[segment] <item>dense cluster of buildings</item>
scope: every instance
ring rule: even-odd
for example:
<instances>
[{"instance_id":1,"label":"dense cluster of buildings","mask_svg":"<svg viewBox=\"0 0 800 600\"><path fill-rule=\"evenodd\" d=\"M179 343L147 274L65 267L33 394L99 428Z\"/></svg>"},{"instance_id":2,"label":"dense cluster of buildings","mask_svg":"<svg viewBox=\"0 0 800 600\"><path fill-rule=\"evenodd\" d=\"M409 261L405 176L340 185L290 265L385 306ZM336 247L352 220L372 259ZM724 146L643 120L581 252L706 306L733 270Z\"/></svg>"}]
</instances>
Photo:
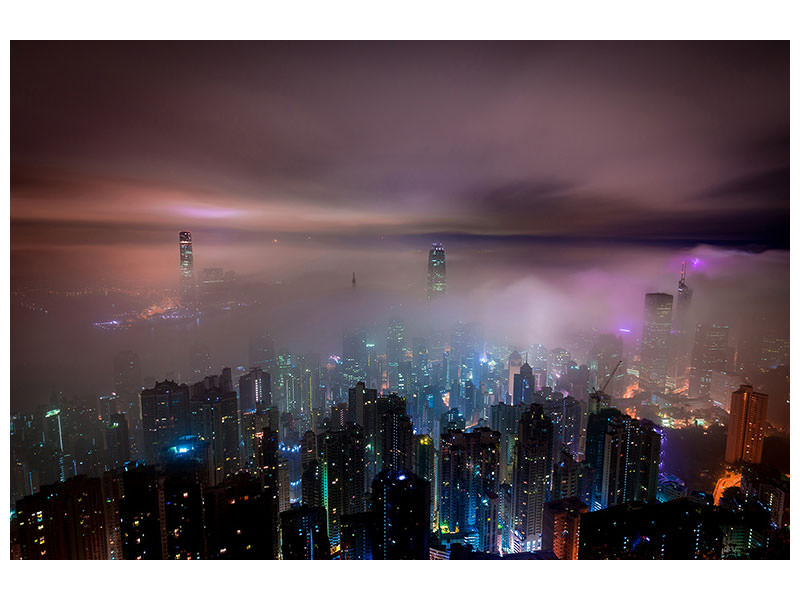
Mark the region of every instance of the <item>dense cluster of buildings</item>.
<instances>
[{"instance_id":1,"label":"dense cluster of buildings","mask_svg":"<svg viewBox=\"0 0 800 600\"><path fill-rule=\"evenodd\" d=\"M759 470L766 427L767 396L744 382L730 390L726 461L744 473L741 484L717 498L665 486L663 426L614 407L631 384L654 395L685 388L702 396L711 394L715 374L735 368L728 360L726 326L716 323L697 325L692 349L687 305L692 297L683 272L675 312L671 294L647 294L641 346L631 366L620 367L626 358L618 335L596 335L580 365L566 349L533 346L523 352L487 344L478 326L458 322L447 339L440 331L408 338L403 321L391 319L380 353L375 339L362 330L344 332L341 354L329 358L278 351L268 334L251 337L248 366L213 374L207 350L194 351L193 384L167 380L144 383L136 354L127 351L114 358L115 390L92 406L57 399L37 412L12 417L12 556L27 559L91 558L96 559L493 559L696 558L757 557L772 553L788 530L788 482ZM435 244L428 259L428 300L433 303L446 294L444 247ZM180 233L181 278L187 297L195 293L190 232Z\"/></svg>"}]
</instances>

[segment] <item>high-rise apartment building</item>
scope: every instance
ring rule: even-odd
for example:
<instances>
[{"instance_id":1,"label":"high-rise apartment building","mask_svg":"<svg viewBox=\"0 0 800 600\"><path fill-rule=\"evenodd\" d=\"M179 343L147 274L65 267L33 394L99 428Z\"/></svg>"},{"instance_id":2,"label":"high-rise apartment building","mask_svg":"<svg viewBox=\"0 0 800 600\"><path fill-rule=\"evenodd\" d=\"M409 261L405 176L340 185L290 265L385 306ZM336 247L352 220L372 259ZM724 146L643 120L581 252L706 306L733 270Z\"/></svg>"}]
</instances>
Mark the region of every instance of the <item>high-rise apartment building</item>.
<instances>
[{"instance_id":1,"label":"high-rise apartment building","mask_svg":"<svg viewBox=\"0 0 800 600\"><path fill-rule=\"evenodd\" d=\"M731 405L725 455L726 462L733 464L738 462L753 463L760 463L762 458L763 444L765 435L768 398L767 394L755 391L751 385L742 385L731 395Z\"/></svg>"},{"instance_id":2,"label":"high-rise apartment building","mask_svg":"<svg viewBox=\"0 0 800 600\"><path fill-rule=\"evenodd\" d=\"M513 480L515 548L518 552L540 550L542 541L542 523L544 506L549 500L552 466L553 425L551 419L545 415L541 405L533 404L522 414L519 422L518 439L515 449L515 463Z\"/></svg>"},{"instance_id":3,"label":"high-rise apartment building","mask_svg":"<svg viewBox=\"0 0 800 600\"><path fill-rule=\"evenodd\" d=\"M372 487L373 511L377 528L374 538L373 558L377 560L405 560L409 559L428 560L430 528L430 483L409 471L385 470L376 477Z\"/></svg>"}]
</instances>

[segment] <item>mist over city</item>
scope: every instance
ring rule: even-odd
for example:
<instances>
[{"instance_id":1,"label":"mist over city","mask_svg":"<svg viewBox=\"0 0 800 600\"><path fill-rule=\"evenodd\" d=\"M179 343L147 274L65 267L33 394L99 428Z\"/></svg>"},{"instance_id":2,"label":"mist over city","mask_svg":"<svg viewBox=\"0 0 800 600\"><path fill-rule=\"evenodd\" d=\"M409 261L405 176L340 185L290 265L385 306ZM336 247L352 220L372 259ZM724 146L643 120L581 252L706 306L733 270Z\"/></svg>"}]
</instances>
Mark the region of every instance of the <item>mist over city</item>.
<instances>
[{"instance_id":1,"label":"mist over city","mask_svg":"<svg viewBox=\"0 0 800 600\"><path fill-rule=\"evenodd\" d=\"M17 42L11 43L11 284L12 558L513 559L788 558L789 445L789 43L775 42ZM96 511L96 526L59 533L33 529L54 493L63 512L80 493L105 499L116 508ZM220 508L235 497L261 516ZM378 523L374 515L397 506L397 515Z\"/></svg>"}]
</instances>

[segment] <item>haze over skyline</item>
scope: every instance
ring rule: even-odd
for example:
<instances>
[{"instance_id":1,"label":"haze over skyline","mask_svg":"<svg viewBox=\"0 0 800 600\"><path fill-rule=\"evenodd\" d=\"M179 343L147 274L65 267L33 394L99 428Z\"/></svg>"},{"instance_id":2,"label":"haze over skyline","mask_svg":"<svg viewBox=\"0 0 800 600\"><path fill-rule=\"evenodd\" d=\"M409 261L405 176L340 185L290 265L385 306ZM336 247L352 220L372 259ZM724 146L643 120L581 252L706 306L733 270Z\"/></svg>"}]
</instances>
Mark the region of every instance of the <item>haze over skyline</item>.
<instances>
[{"instance_id":1,"label":"haze over skyline","mask_svg":"<svg viewBox=\"0 0 800 600\"><path fill-rule=\"evenodd\" d=\"M688 268L698 316L712 307L732 324L762 312L779 328L788 327L788 44L780 42L405 43L106 43L100 53L92 42L21 43L12 45L12 132L11 241L12 287L72 288L114 284L175 287L177 283L176 231L193 231L196 266L235 270L240 283L280 282L287 301L268 310L263 324L290 342L334 353L344 324L369 314L379 328L392 312L412 314L424 296L425 261L431 242L443 242L448 252L449 319L475 320L512 344L560 344L569 329L640 330L643 293L674 290L682 260L699 259ZM12 360L33 370L50 350L70 373L77 358L60 348L46 349L49 330L35 326L13 339ZM355 302L348 286L353 270L358 274L360 300ZM240 353L223 354L225 362L243 361Z\"/></svg>"}]
</instances>

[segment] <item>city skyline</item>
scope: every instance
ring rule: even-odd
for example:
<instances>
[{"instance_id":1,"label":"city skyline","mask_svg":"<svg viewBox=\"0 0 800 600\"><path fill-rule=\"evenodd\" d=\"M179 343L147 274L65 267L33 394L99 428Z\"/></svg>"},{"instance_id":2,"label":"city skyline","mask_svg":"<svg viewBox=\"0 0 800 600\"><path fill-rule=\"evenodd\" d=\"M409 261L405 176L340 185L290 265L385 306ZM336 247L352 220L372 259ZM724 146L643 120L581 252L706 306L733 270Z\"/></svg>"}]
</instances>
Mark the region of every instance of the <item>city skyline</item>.
<instances>
[{"instance_id":1,"label":"city skyline","mask_svg":"<svg viewBox=\"0 0 800 600\"><path fill-rule=\"evenodd\" d=\"M784 559L789 553L789 42L545 42L15 42L11 43L11 557L23 559L494 560L701 559Z\"/></svg>"}]
</instances>

